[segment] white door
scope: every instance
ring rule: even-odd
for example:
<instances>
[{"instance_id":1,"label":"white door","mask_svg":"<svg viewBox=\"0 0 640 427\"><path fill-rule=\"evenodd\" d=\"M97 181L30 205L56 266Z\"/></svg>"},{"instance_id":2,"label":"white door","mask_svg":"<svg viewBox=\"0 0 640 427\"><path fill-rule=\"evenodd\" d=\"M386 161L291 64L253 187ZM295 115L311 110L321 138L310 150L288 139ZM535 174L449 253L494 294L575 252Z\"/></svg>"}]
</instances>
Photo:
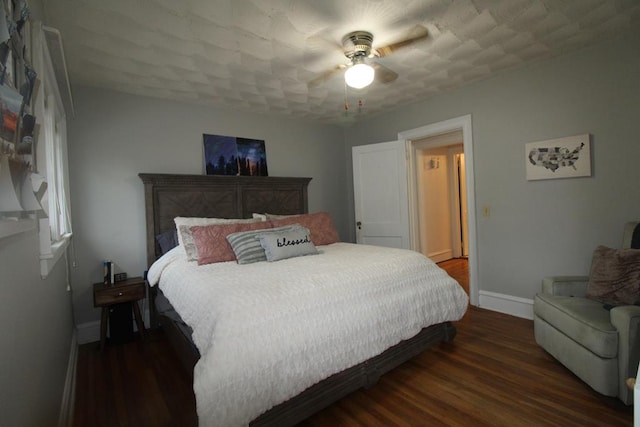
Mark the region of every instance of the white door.
<instances>
[{"instance_id":1,"label":"white door","mask_svg":"<svg viewBox=\"0 0 640 427\"><path fill-rule=\"evenodd\" d=\"M407 191L406 153L403 140L352 147L356 232L356 243L410 249Z\"/></svg>"}]
</instances>

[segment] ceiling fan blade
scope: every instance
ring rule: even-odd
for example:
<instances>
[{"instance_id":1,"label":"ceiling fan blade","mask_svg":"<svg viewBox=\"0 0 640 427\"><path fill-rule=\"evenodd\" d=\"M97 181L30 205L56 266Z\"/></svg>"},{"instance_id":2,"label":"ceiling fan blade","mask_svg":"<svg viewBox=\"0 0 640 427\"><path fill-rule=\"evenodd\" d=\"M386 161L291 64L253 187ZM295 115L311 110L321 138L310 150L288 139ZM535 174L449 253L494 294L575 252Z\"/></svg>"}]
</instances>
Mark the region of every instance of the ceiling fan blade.
<instances>
[{"instance_id":1,"label":"ceiling fan blade","mask_svg":"<svg viewBox=\"0 0 640 427\"><path fill-rule=\"evenodd\" d=\"M380 57L384 57L389 55L398 50L406 47L414 43L418 42L427 38L429 34L427 28L418 24L417 26L413 28L408 37L403 40L380 47L376 47L374 55Z\"/></svg>"},{"instance_id":2,"label":"ceiling fan blade","mask_svg":"<svg viewBox=\"0 0 640 427\"><path fill-rule=\"evenodd\" d=\"M319 33L311 36L306 39L304 45L304 67L309 70L316 73L324 71L328 64L337 63L344 59L342 48L338 43L331 41L329 36L323 33Z\"/></svg>"},{"instance_id":3,"label":"ceiling fan blade","mask_svg":"<svg viewBox=\"0 0 640 427\"><path fill-rule=\"evenodd\" d=\"M392 70L381 64L373 61L369 64L375 69L375 80L381 83L390 83L398 78L398 74Z\"/></svg>"},{"instance_id":4,"label":"ceiling fan blade","mask_svg":"<svg viewBox=\"0 0 640 427\"><path fill-rule=\"evenodd\" d=\"M340 71L347 67L346 65L342 64L325 71L317 77L307 83L308 88L314 88L319 86L331 78Z\"/></svg>"}]
</instances>

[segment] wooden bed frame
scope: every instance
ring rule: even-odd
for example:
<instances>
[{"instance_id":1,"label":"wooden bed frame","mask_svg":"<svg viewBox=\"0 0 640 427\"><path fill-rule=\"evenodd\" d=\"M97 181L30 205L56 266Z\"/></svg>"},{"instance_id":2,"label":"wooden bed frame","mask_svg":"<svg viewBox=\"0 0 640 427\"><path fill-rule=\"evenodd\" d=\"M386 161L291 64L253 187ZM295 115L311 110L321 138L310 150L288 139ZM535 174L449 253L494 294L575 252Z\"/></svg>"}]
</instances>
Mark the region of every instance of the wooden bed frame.
<instances>
[{"instance_id":1,"label":"wooden bed frame","mask_svg":"<svg viewBox=\"0 0 640 427\"><path fill-rule=\"evenodd\" d=\"M250 218L253 213L295 214L308 212L307 186L312 178L295 178L153 174L140 173L144 185L146 220L147 258L149 267L161 254L156 239L157 234L176 228L173 219L177 216L235 218ZM252 421L251 426L293 426L359 388L373 386L381 375L439 343L453 340L456 333L455 327L449 322L429 326L415 336L392 347L379 355L327 378L287 401L279 404ZM151 328L161 327L176 350L182 362L191 374L196 363L200 356L190 337L172 319L158 314L155 302L158 287L151 287L149 293Z\"/></svg>"}]
</instances>

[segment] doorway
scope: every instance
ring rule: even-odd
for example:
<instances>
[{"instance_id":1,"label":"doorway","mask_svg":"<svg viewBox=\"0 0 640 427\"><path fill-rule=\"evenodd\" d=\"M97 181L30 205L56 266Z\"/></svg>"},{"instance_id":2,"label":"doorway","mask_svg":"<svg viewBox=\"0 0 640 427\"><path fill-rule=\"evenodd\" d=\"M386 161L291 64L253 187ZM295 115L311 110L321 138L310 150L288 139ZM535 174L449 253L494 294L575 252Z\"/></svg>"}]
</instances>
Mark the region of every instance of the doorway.
<instances>
[{"instance_id":1,"label":"doorway","mask_svg":"<svg viewBox=\"0 0 640 427\"><path fill-rule=\"evenodd\" d=\"M430 137L411 142L416 149L417 188L420 244L421 252L436 263L452 277L469 293L467 229L466 213L466 199L464 167L464 150L461 131L458 130L444 134Z\"/></svg>"},{"instance_id":2,"label":"doorway","mask_svg":"<svg viewBox=\"0 0 640 427\"><path fill-rule=\"evenodd\" d=\"M457 130L449 133L411 141L416 150L416 188L417 196L419 247L421 252L435 262L440 262L455 258L467 258L468 252L466 181L464 166L464 150L461 131Z\"/></svg>"},{"instance_id":3,"label":"doorway","mask_svg":"<svg viewBox=\"0 0 640 427\"><path fill-rule=\"evenodd\" d=\"M462 242L459 254L465 254L468 258L468 275L470 304L478 306L479 298L477 279L477 259L475 207L473 161L473 144L472 137L471 116L467 115L398 133L398 138L405 141L408 158L407 167L409 210L409 221L411 248L422 253L423 238L422 233L426 226L420 227L421 219L419 181L419 170L425 168L425 159L422 155L421 151L450 147L455 146L454 154L462 154L458 182L466 196L461 202L460 210L467 213L460 218L461 223L466 223L466 240L462 226L459 228ZM438 166L436 158L434 164L428 156L426 167ZM449 227L447 232L451 234L456 227Z\"/></svg>"}]
</instances>

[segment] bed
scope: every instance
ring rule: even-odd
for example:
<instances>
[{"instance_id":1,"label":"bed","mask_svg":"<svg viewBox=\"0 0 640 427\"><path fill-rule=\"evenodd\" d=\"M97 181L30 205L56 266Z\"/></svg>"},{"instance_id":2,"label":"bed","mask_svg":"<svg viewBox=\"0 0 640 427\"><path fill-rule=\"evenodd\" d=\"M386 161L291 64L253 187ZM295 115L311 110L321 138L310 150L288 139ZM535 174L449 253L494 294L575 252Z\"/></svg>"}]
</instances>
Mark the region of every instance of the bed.
<instances>
[{"instance_id":1,"label":"bed","mask_svg":"<svg viewBox=\"0 0 640 427\"><path fill-rule=\"evenodd\" d=\"M193 372L199 418L202 425L219 424L238 425L294 425L355 390L373 385L381 375L436 344L453 340L456 331L451 322L461 318L469 300L457 283L424 257L412 252L338 243L317 246L319 254L269 263L242 265L232 262L200 266L186 260L180 247L163 255L156 237L175 228L174 217L252 218L253 213L269 212L285 215L308 213L307 188L310 178L140 174L144 187L146 214L147 253L151 280L160 284L150 288L151 326L163 329L189 372ZM377 282L392 265L403 265L407 256L412 259L406 268L413 281L432 274L443 309L430 309L427 315L423 306L415 306L410 314L394 315L392 319L381 321L380 312L393 311L393 301L418 299L412 294L395 297L384 296L374 309L362 309L362 317L376 326L370 331L361 329L356 307L365 294L378 294ZM184 288L207 289L214 285L196 285L200 279L185 279L186 283L177 284L190 268L203 277L216 276L216 295L226 295L238 305L232 311L218 305L217 297L192 295ZM342 334L336 325L347 325L362 344L352 348L335 337ZM369 274L364 284L354 276L347 260L357 260L363 275ZM283 289L278 282L271 286L266 277L286 277L294 286ZM327 319L310 321L296 315L314 311ZM297 339L313 351L299 350L302 361L294 360L291 355L298 352ZM437 322L418 326L424 316L437 316L430 311L438 311ZM193 319L216 317L217 324L204 326ZM331 269L330 286L316 282ZM214 315L202 310L195 314L190 312L192 306L205 305ZM274 335L264 340L270 330L282 331L283 336ZM237 321L222 321L221 312ZM253 363L266 363L269 367L255 367ZM238 324L240 332L226 326ZM282 357L269 363L269 357ZM232 384L226 390L220 384ZM339 312L338 305L348 308Z\"/></svg>"}]
</instances>

